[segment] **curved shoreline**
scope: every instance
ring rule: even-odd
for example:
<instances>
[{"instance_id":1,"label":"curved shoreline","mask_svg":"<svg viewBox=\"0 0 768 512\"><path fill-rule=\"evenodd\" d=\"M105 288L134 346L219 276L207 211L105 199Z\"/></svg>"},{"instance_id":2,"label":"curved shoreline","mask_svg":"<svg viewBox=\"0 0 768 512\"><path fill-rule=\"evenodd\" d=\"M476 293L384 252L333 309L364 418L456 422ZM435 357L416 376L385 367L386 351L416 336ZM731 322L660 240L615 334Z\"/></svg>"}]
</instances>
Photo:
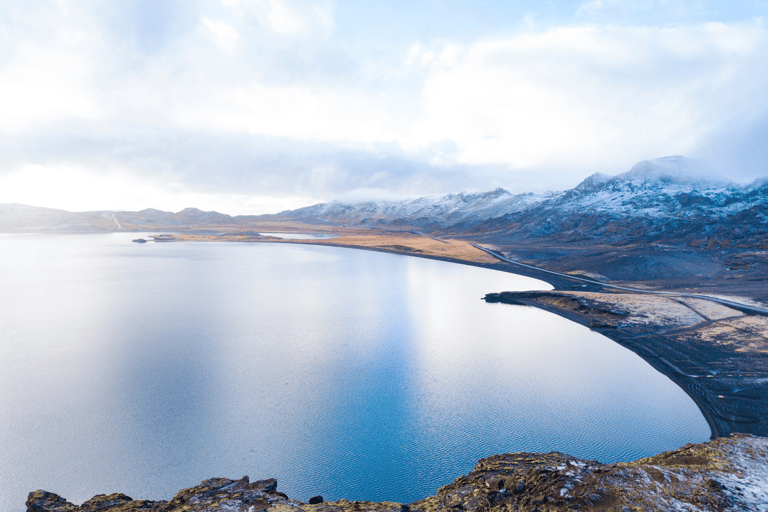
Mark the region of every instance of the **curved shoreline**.
<instances>
[{"instance_id":1,"label":"curved shoreline","mask_svg":"<svg viewBox=\"0 0 768 512\"><path fill-rule=\"evenodd\" d=\"M647 324L630 328L606 323L601 312L606 304L601 304L595 312L583 307L583 293L602 292L601 297L613 311L622 311L617 303L610 304L611 296L626 298L636 294L654 295L665 301L679 297L710 301L733 309L746 315L768 316L768 311L761 308L704 295L638 289L624 286L613 285L523 264L517 264L473 243L471 245L501 260L500 263L479 263L453 258L373 247L313 241L310 245L323 245L367 250L419 257L486 268L537 279L549 284L564 297L577 297L582 307L570 308L540 301L520 299L521 294L539 294L544 297L550 292L518 292L514 304L536 307L592 329L633 352L680 387L695 402L710 427L713 439L736 433L747 433L768 437L768 357L764 354L746 354L724 350L714 344L703 349L698 346L698 352L708 352L709 357L702 360L693 359L689 354L684 343L675 343L674 326L666 324ZM730 374L742 370L740 363L759 371L761 375L738 378ZM685 372L681 368L692 364L697 373ZM730 372L723 376L723 362L730 365ZM306 241L285 240L289 243L305 243ZM606 288L616 291L606 294ZM755 359L761 364L755 369ZM695 342L701 343L701 335Z\"/></svg>"},{"instance_id":2,"label":"curved shoreline","mask_svg":"<svg viewBox=\"0 0 768 512\"><path fill-rule=\"evenodd\" d=\"M401 246L369 246L344 243L341 238L320 240L262 239L239 240L215 238L220 241L239 241L330 246L412 256L491 269L537 279L552 285L553 291L518 292L508 296L511 304L537 307L588 327L632 351L686 392L696 403L710 427L713 439L737 432L768 436L768 339L760 340L744 329L723 333L717 330L730 329L729 322L756 318L764 322L763 331L768 333L768 318L762 308L697 294L645 290L596 281L512 261L490 250L471 243L475 249L493 257L495 261L481 262L426 253L416 250L398 250ZM635 323L622 321L630 313L621 309L649 298L655 301L655 307L661 311L680 306L682 300L707 301L732 311L734 315L719 323L701 315L698 323L682 326L672 321L647 322L641 318ZM589 299L585 294L598 295L598 300ZM408 232L410 236L425 237L420 233ZM683 304L695 313L699 313L696 308ZM446 241L427 237L440 243ZM485 295L504 295L511 292ZM748 345L759 345L755 350ZM741 343L734 345L733 338ZM189 239L183 235L178 239Z\"/></svg>"},{"instance_id":3,"label":"curved shoreline","mask_svg":"<svg viewBox=\"0 0 768 512\"><path fill-rule=\"evenodd\" d=\"M768 378L768 360L763 356L762 375L756 378L735 379L730 375L724 378L718 377L722 370L719 364L723 358L738 358L738 353L721 354L717 347L709 347L714 356L704 361L692 361L698 366L696 375L681 370L681 366L690 365L691 359L684 347L675 344L668 333L671 325L659 324L630 329L605 324L598 314L593 314L587 309L571 309L538 301L528 301L520 304L539 308L590 328L633 352L685 391L697 405L711 428L712 439L740 432L768 436L768 384L760 381ZM768 316L768 310L723 299L703 295L638 289L595 281L511 261L492 251L471 243L475 247L508 264L480 264L451 258L355 246L350 247L422 257L498 270L533 278L546 282L559 292L600 292L607 288L626 297L627 293L655 295L665 298L684 297L710 301L749 315ZM752 393L745 396L742 388L751 388ZM742 366L736 363L730 369L740 371ZM609 294L603 292L602 299L609 299ZM611 308L617 309L617 304L611 304Z\"/></svg>"},{"instance_id":4,"label":"curved shoreline","mask_svg":"<svg viewBox=\"0 0 768 512\"><path fill-rule=\"evenodd\" d=\"M635 353L685 391L696 403L710 426L713 438L724 437L734 433L747 433L763 436L768 435L768 358L764 353L739 352L722 346L716 336L729 336L718 332L718 322L706 321L690 326L677 327L662 323L634 323L635 316L625 302L636 298L630 294L565 292L556 290L551 292L505 292L486 295L486 301L536 307L558 315L590 328ZM745 316L725 318L724 323L745 319Z\"/></svg>"}]
</instances>

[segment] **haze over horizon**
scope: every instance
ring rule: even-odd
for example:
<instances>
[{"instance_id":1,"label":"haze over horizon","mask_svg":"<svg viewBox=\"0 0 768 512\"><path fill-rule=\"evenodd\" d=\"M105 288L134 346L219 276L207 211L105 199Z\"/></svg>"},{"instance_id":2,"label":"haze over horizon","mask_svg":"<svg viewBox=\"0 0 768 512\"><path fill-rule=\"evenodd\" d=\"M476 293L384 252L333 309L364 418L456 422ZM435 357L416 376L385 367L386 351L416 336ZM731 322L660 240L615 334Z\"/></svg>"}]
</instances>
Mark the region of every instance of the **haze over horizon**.
<instances>
[{"instance_id":1,"label":"haze over horizon","mask_svg":"<svg viewBox=\"0 0 768 512\"><path fill-rule=\"evenodd\" d=\"M714 171L740 182L768 176L768 36L766 1L719 2L678 0L521 2L448 0L354 2L350 0L243 0L179 1L11 0L0 7L0 203L14 202L76 211L198 208L236 215L270 213L336 199L395 199L502 187L514 193L569 189L594 172L620 174L642 160L678 154L702 159Z\"/></svg>"}]
</instances>

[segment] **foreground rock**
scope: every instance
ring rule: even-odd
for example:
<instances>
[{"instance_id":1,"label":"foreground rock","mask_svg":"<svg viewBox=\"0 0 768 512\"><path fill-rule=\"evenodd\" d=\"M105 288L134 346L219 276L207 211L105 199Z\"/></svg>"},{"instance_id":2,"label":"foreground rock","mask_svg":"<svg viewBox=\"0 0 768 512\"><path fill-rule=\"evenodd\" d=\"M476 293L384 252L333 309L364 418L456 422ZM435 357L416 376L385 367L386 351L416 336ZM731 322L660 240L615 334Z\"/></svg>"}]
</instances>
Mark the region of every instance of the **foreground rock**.
<instances>
[{"instance_id":1,"label":"foreground rock","mask_svg":"<svg viewBox=\"0 0 768 512\"><path fill-rule=\"evenodd\" d=\"M629 463L604 464L574 458L560 453L540 454L519 453L493 456L479 461L470 473L439 489L437 495L406 505L389 502L351 502L344 500L309 505L291 499L276 490L277 483L273 478L250 483L248 477L235 481L223 478L210 479L193 488L181 490L171 501L134 500L122 494L98 495L78 507L55 494L39 490L29 494L27 512L126 512L130 511L197 512L227 511L232 512L363 512L543 511L596 510L768 511L768 438L737 434L729 438L721 438Z\"/></svg>"}]
</instances>

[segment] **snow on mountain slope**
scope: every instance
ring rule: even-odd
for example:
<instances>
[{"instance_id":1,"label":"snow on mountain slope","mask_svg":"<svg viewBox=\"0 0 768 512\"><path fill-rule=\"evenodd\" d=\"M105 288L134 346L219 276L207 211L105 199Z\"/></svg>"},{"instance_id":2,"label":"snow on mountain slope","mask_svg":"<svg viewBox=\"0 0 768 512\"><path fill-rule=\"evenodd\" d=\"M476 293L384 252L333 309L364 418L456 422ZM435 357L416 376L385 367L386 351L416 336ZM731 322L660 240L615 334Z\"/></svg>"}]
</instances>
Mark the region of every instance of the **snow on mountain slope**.
<instances>
[{"instance_id":1,"label":"snow on mountain slope","mask_svg":"<svg viewBox=\"0 0 768 512\"><path fill-rule=\"evenodd\" d=\"M614 176L596 173L571 190L538 195L530 194L513 195L500 188L491 192L450 194L442 197L428 197L398 202L371 202L356 204L333 202L281 213L283 217L317 222L350 223L362 225L414 224L425 226L448 226L478 222L533 210L557 210L567 214L588 212L637 217L683 217L700 214L705 210L718 215L733 214L765 201L766 184L746 186L739 185L719 177L702 177L706 170L700 162L680 156L671 156L638 163L627 172Z\"/></svg>"},{"instance_id":2,"label":"snow on mountain slope","mask_svg":"<svg viewBox=\"0 0 768 512\"><path fill-rule=\"evenodd\" d=\"M593 175L573 189L565 193L559 206L568 211L592 211L637 216L661 217L668 216L688 216L703 208L719 207L719 213L733 213L743 208L745 200L736 200L752 190L719 177L702 177L706 170L700 162L680 156L673 156L637 163L630 171L611 177Z\"/></svg>"},{"instance_id":3,"label":"snow on mountain slope","mask_svg":"<svg viewBox=\"0 0 768 512\"><path fill-rule=\"evenodd\" d=\"M513 195L503 189L499 188L491 192L450 194L442 197L427 197L397 202L368 202L356 204L346 204L335 201L286 212L277 215L294 220L354 224L368 226L395 224L412 224L423 227L447 226L470 221L478 222L490 218L498 217L512 212L521 211L539 202L553 197L552 193L542 195L526 194Z\"/></svg>"},{"instance_id":4,"label":"snow on mountain slope","mask_svg":"<svg viewBox=\"0 0 768 512\"><path fill-rule=\"evenodd\" d=\"M514 195L502 189L484 193L464 193L394 202L372 202L357 204L334 202L282 213L282 218L310 223L338 224L374 227L433 229L444 233L487 234L530 237L557 236L563 240L582 241L599 239L678 242L702 244L713 238L722 243L743 244L768 248L768 181L740 185L718 176L712 176L701 162L680 156L671 156L638 163L627 172L614 176L595 173L571 190L537 195L531 194Z\"/></svg>"}]
</instances>

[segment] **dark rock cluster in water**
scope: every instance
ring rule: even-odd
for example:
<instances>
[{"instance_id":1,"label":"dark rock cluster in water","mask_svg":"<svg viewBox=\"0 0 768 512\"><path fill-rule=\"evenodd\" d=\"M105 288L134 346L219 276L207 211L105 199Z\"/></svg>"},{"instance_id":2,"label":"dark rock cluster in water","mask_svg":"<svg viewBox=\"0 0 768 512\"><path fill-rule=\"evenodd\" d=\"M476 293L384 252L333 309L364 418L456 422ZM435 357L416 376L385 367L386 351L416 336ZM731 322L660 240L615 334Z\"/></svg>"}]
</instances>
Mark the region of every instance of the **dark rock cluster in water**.
<instances>
[{"instance_id":1,"label":"dark rock cluster in water","mask_svg":"<svg viewBox=\"0 0 768 512\"><path fill-rule=\"evenodd\" d=\"M633 462L606 464L574 458L560 453L538 454L524 453L497 455L480 460L470 473L439 489L436 495L407 505L393 502L369 502L340 500L335 502L324 502L321 496L312 497L308 504L293 500L278 490L275 478L250 483L247 476L235 481L224 478L209 479L195 487L182 490L169 501L134 500L123 494L97 495L78 507L55 494L40 490L30 493L27 503L27 512L130 512L138 511L175 512L457 512L558 511L583 510L607 511L611 510L768 511L768 438L745 435L734 436L694 445Z\"/></svg>"}]
</instances>

